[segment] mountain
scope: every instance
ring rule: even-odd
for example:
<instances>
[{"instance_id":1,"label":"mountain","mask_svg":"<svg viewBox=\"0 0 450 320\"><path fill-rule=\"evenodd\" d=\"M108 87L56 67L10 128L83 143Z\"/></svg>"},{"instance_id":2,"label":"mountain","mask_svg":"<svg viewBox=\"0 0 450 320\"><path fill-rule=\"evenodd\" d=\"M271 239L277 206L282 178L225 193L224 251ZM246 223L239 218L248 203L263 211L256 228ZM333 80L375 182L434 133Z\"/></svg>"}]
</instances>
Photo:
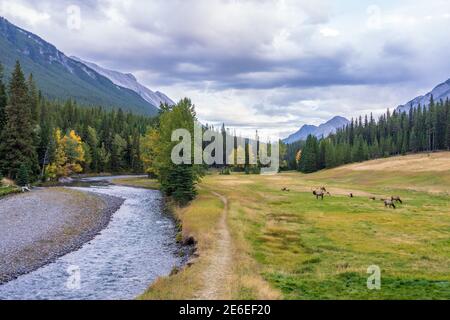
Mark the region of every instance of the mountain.
<instances>
[{"instance_id":1,"label":"mountain","mask_svg":"<svg viewBox=\"0 0 450 320\"><path fill-rule=\"evenodd\" d=\"M309 125L305 125L297 132L282 141L287 144L291 144L302 140L306 140L309 135L313 135L319 138L327 137L331 134L336 133L337 129L341 129L351 122L343 117L337 116L325 123L319 126Z\"/></svg>"},{"instance_id":2,"label":"mountain","mask_svg":"<svg viewBox=\"0 0 450 320\"><path fill-rule=\"evenodd\" d=\"M47 98L62 100L73 99L81 104L102 106L107 109L120 107L138 114L153 115L158 112L158 106L147 101L134 91L117 85L110 80L93 69L80 62L70 58L60 51L56 47L37 36L12 24L0 16L0 62L4 65L6 76L12 72L15 62L19 60L25 73L32 73L41 91Z\"/></svg>"},{"instance_id":3,"label":"mountain","mask_svg":"<svg viewBox=\"0 0 450 320\"><path fill-rule=\"evenodd\" d=\"M450 79L445 82L440 84L436 87L430 92L423 96L419 96L405 104L398 107L396 111L403 112L409 112L411 107L416 108L420 105L423 106L428 106L432 95L435 101L439 101L442 99L444 102L448 98L450 98Z\"/></svg>"},{"instance_id":4,"label":"mountain","mask_svg":"<svg viewBox=\"0 0 450 320\"><path fill-rule=\"evenodd\" d=\"M71 57L72 59L84 64L85 65L110 80L115 84L124 88L127 88L135 92L141 96L145 100L154 106L158 107L162 104L174 105L175 103L168 97L164 94L158 91L154 92L149 89L138 82L134 75L129 73L125 74L120 72L107 69L100 66L94 63L85 61L79 58L75 57Z\"/></svg>"}]
</instances>

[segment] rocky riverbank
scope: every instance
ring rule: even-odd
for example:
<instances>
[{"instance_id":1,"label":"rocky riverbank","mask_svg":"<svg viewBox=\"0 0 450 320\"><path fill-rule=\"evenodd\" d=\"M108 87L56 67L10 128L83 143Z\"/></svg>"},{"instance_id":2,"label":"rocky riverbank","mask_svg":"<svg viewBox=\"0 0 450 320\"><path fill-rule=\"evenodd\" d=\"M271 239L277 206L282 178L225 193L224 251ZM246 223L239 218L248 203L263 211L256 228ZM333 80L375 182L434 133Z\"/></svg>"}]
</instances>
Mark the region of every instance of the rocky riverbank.
<instances>
[{"instance_id":1,"label":"rocky riverbank","mask_svg":"<svg viewBox=\"0 0 450 320\"><path fill-rule=\"evenodd\" d=\"M33 271L47 264L68 253L76 250L91 240L108 225L113 213L119 209L124 200L120 198L78 191L65 188L47 188L34 191L30 193L13 196L0 199L0 284L13 280L19 276Z\"/></svg>"}]
</instances>

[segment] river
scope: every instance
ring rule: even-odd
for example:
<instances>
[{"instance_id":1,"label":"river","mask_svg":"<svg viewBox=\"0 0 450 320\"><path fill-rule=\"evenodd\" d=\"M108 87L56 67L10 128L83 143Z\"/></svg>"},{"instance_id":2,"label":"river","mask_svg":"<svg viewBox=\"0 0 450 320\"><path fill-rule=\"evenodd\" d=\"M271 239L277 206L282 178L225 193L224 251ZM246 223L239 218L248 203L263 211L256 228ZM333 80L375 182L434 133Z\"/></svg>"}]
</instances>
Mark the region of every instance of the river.
<instances>
[{"instance_id":1,"label":"river","mask_svg":"<svg viewBox=\"0 0 450 320\"><path fill-rule=\"evenodd\" d=\"M163 200L159 191L111 185L95 185L99 182L107 182L112 178L91 178L84 181L93 184L89 187L78 187L74 189L84 191L110 195L126 199L121 207L113 216L108 226L96 237L77 251L70 253L39 269L0 286L0 299L37 300L80 300L133 299L145 291L151 283L159 277L168 275L175 266L180 266L183 262L180 253L181 249L175 241L176 229L173 219L164 213Z\"/></svg>"}]
</instances>

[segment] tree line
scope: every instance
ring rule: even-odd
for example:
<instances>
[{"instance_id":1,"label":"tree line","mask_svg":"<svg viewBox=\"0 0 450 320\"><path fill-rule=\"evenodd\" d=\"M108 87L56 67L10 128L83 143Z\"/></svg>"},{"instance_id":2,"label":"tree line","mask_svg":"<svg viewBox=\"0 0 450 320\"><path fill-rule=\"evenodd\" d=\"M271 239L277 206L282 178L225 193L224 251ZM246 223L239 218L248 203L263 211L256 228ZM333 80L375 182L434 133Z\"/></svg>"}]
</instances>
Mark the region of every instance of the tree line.
<instances>
[{"instance_id":1,"label":"tree line","mask_svg":"<svg viewBox=\"0 0 450 320\"><path fill-rule=\"evenodd\" d=\"M432 95L428 106L411 107L410 112L390 112L389 110L376 121L372 115L353 119L345 128L338 130L336 134L324 139L318 139L311 135L297 152L295 165L298 170L305 173L311 173L322 169L335 167L351 163L391 156L422 152L431 152L443 150L450 150L450 100L436 102Z\"/></svg>"},{"instance_id":2,"label":"tree line","mask_svg":"<svg viewBox=\"0 0 450 320\"><path fill-rule=\"evenodd\" d=\"M159 180L162 192L182 205L194 199L197 193L196 187L208 166L203 165L173 164L171 157L172 151L177 142L172 142L172 134L176 129L185 128L193 135L196 118L195 108L189 99L184 99L174 106L161 105L159 114L152 118L124 112L120 109L113 111L106 111L99 107L78 106L74 101L49 101L42 96L31 75L26 78L18 61L8 83L5 83L0 64L0 174L16 181L20 186L40 180L45 181L54 180L80 173L146 173L151 177Z\"/></svg>"},{"instance_id":3,"label":"tree line","mask_svg":"<svg viewBox=\"0 0 450 320\"><path fill-rule=\"evenodd\" d=\"M120 108L116 111L106 111L99 107L80 107L73 101L60 102L46 100L39 91L31 75L26 78L18 61L8 83L3 79L3 69L0 64L0 174L23 184L39 180L57 179L76 173L99 173L103 172L120 173L143 173L143 165L140 147L143 135L147 132L147 128L154 125L155 119L123 112Z\"/></svg>"}]
</instances>

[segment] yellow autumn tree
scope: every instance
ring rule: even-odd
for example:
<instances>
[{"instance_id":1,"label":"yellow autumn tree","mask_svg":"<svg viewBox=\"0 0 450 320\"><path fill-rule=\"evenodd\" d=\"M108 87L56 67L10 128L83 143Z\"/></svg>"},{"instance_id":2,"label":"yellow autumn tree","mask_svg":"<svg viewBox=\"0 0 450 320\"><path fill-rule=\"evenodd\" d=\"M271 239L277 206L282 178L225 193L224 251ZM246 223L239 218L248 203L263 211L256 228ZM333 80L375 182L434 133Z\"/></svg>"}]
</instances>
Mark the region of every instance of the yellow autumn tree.
<instances>
[{"instance_id":1,"label":"yellow autumn tree","mask_svg":"<svg viewBox=\"0 0 450 320\"><path fill-rule=\"evenodd\" d=\"M296 160L297 164L299 164L301 160L302 156L302 149L301 151L300 149L296 155Z\"/></svg>"},{"instance_id":2,"label":"yellow autumn tree","mask_svg":"<svg viewBox=\"0 0 450 320\"><path fill-rule=\"evenodd\" d=\"M156 156L159 152L158 147L158 142L160 139L160 135L157 129L150 129L146 134L141 140L141 160L142 160L145 172L151 177L155 177L158 175L158 171L156 161Z\"/></svg>"},{"instance_id":3,"label":"yellow autumn tree","mask_svg":"<svg viewBox=\"0 0 450 320\"><path fill-rule=\"evenodd\" d=\"M83 143L81 137L76 134L74 130L70 131L68 135L62 136L60 129L56 129L54 133L54 141L55 145L54 160L47 168L47 173L51 179L56 179L69 176L75 173L82 173L82 164L85 160L85 151L83 147Z\"/></svg>"}]
</instances>

